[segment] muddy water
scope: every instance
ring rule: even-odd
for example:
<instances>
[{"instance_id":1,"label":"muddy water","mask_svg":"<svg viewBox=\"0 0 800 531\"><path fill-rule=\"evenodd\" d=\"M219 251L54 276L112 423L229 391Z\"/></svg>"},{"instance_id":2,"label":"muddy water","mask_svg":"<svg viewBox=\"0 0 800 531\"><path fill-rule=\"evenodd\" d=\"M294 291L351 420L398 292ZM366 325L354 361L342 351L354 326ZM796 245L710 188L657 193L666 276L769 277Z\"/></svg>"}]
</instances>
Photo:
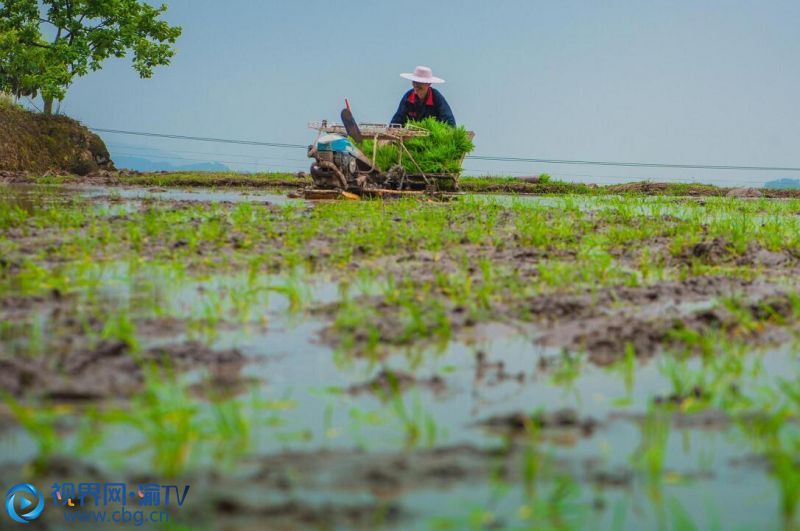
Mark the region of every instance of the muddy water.
<instances>
[{"instance_id":1,"label":"muddy water","mask_svg":"<svg viewBox=\"0 0 800 531\"><path fill-rule=\"evenodd\" d=\"M170 189L160 188L118 187L87 186L74 188L74 191L85 197L96 198L147 199L204 202L227 202L240 203L245 202L257 204L266 203L281 205L290 202L295 202L299 200L288 198L286 194L265 192L257 190L224 190L204 188Z\"/></svg>"},{"instance_id":2,"label":"muddy water","mask_svg":"<svg viewBox=\"0 0 800 531\"><path fill-rule=\"evenodd\" d=\"M631 465L644 440L641 423L653 395L668 395L673 387L657 361L635 365L627 385L619 370L592 366L578 355L538 346L535 339L542 331L528 325L491 324L479 326L439 347L396 350L380 361L353 359L322 344L318 335L325 323L292 311L288 297L272 294L249 308L254 318L239 321L227 319L212 336L204 339L213 349L238 348L248 359L239 376L251 382L240 396L245 404L249 393L293 402L279 428L259 428L246 458L257 464L291 450L293 455L281 458L287 474L296 467L297 452L316 457L321 449L331 453L330 459L319 461L308 477L301 471L297 480L306 500L347 505L358 499L372 499L373 486L361 484L348 475L353 448L367 451L357 459L366 476L392 478L407 485L387 498L409 513L397 523L385 522L387 528L425 527L435 518L464 518L464 504L486 509L488 500L493 514L506 518L531 503L530 495L513 476L500 496L491 472L499 458L481 454L461 456L462 448L488 449L502 446L508 431L502 422L492 428L484 423L518 412L570 410L575 416L544 428L534 448L579 487L572 501L588 513L578 527L592 529L598 504L604 507L599 516L606 519L615 504L627 504L630 513L621 529L640 529L660 512L646 476ZM758 499L775 499L774 484L762 468L745 465L753 449L712 416L706 426L680 428L671 423L662 463L669 479L658 486L657 498L679 503L687 513L723 522L780 525L777 511L764 511ZM194 316L209 293L230 292L239 287L281 285L283 277L249 279L240 275L182 280L165 276L158 290L142 297L124 264L115 264L100 274L104 291L97 304L147 308L145 297L172 301L162 310L174 317ZM90 453L107 475L120 474L119 457L142 435L128 428L108 427L101 446ZM424 478L433 471L399 472L386 467L385 462L407 454L410 459L431 460L430 469L447 466L425 454L427 448L439 449L457 473L432 485ZM9 428L0 435L0 453L6 466L22 465L36 457L35 441L21 429ZM757 383L794 370L797 360L790 348L762 354L763 365ZM388 370L417 379L396 399L363 385ZM335 282L309 282L304 306L335 301L339 292ZM186 340L185 333L157 332L141 339L142 348ZM272 489L257 482L252 486L255 506L267 499L283 499ZM150 455L126 455L122 471L148 467ZM204 370L201 366L182 375L187 383L202 381ZM409 418L425 435L410 443L408 422ZM514 451L499 461L511 467L524 465ZM210 455L194 463L201 470L214 464ZM558 366L565 356L575 357L574 368ZM152 279L158 271L144 269L134 274ZM398 400L407 413L398 414Z\"/></svg>"},{"instance_id":3,"label":"muddy water","mask_svg":"<svg viewBox=\"0 0 800 531\"><path fill-rule=\"evenodd\" d=\"M0 197L0 201L16 204L25 209L66 200L72 197L82 197L105 201L124 202L135 200L161 200L203 202L222 202L264 204L282 205L300 200L287 197L286 193L272 193L257 189L249 190L245 189L223 190L212 188L189 188L183 189L151 187L112 186L50 186L14 184L16 185L4 185Z\"/></svg>"},{"instance_id":4,"label":"muddy water","mask_svg":"<svg viewBox=\"0 0 800 531\"><path fill-rule=\"evenodd\" d=\"M488 527L529 527L532 515L547 514L545 522L583 529L622 529L677 528L675 515L686 513L697 528L779 529L783 524L778 505L781 493L764 463L753 457L755 445L719 414L646 423L654 397L671 395L676 383L659 357L609 369L590 364L582 354L540 346L536 340L548 331L523 323L490 323L474 327L442 344L391 349L378 359L367 359L331 349L319 336L328 322L308 310L339 299L339 285L330 278L226 274L199 278L169 268L110 263L74 275L93 279L73 306L95 305L110 312L124 308L138 324L140 350L195 340L217 351L236 349L246 358L231 387L252 423L249 445L239 465L209 474L218 465L214 453L201 453L180 476L195 485L198 500L219 500L234 488L242 491L232 512L187 513L212 529L235 520L232 529L249 529L283 504L303 501L296 520L288 511L281 513L291 527L302 528L319 507L336 516L336 507L368 506L370 515L384 511L385 520L351 520L338 514L336 527L430 528L438 523L460 529L481 521ZM110 423L101 426L100 446L79 453L109 480L138 476L145 469L158 478L150 451L130 452L130 448L152 442L139 430ZM4 415L0 437L0 477L10 485L37 456L37 438ZM753 387L797 374L797 351L789 346L746 355ZM201 201L280 201L269 194L252 196L207 191L187 196ZM544 415L536 435L516 433L515 413ZM36 319L43 335L59 338L57 318L44 310ZM190 386L207 378L207 367L199 364L179 375ZM183 201L182 192L127 191L117 197L135 201L156 192ZM17 336L1 345L22 355L31 339ZM78 443L74 428L58 432L64 449ZM83 405L71 405L59 413L65 422L81 416ZM117 191L80 189L81 196L109 198ZM18 203L25 209L49 198L34 193ZM213 413L213 399L197 397L196 408ZM396 394L385 384L387 371L393 373L402 392ZM100 405L110 408L127 397L107 397ZM687 362L686 370L702 372L699 360ZM282 404L273 410L252 399ZM652 434L661 430L664 438L653 443Z\"/></svg>"},{"instance_id":5,"label":"muddy water","mask_svg":"<svg viewBox=\"0 0 800 531\"><path fill-rule=\"evenodd\" d=\"M194 187L185 189L175 188L121 186L56 186L18 185L5 185L0 197L0 201L13 203L25 208L60 201L76 196L94 199L124 209L140 200L157 200L211 203L225 202L281 205L301 202L305 200L293 198L282 192L272 193L257 189L242 189L228 190L213 188ZM585 211L595 211L617 209L624 200L624 196L571 196L567 197L505 194L465 194L457 196L458 200L512 206L531 205L562 209L575 209ZM636 204L627 210L630 215L645 215L652 214L669 215L681 218L700 217L705 223L716 219L728 219L733 214L723 209L716 210L707 208L708 203L722 205L732 200L725 198L709 198L647 196L636 199ZM752 215L747 218L754 223L770 219L760 215Z\"/></svg>"}]
</instances>

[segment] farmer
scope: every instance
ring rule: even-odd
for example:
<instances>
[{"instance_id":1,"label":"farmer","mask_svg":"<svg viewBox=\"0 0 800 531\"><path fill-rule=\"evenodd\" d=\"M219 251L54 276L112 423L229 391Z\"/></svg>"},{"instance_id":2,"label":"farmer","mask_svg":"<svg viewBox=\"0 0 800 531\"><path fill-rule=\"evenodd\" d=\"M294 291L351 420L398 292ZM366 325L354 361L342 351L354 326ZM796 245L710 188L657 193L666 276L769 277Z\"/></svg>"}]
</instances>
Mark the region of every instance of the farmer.
<instances>
[{"instance_id":1,"label":"farmer","mask_svg":"<svg viewBox=\"0 0 800 531\"><path fill-rule=\"evenodd\" d=\"M433 76L431 68L424 66L417 66L413 73L405 73L399 74L405 79L411 80L413 88L405 93L390 123L403 125L409 120L421 120L428 117L433 117L442 122L455 126L456 122L450 107L445 99L439 91L431 87L432 84L444 83L443 79Z\"/></svg>"}]
</instances>

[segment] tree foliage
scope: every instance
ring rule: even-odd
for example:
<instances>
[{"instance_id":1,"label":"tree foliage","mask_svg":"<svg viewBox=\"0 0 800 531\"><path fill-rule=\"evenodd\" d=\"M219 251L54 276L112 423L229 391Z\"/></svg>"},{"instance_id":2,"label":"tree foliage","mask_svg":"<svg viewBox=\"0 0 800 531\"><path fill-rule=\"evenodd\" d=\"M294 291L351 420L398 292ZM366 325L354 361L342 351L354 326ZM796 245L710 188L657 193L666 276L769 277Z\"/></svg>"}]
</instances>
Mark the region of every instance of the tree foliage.
<instances>
[{"instance_id":1,"label":"tree foliage","mask_svg":"<svg viewBox=\"0 0 800 531\"><path fill-rule=\"evenodd\" d=\"M156 66L168 65L175 52L173 45L182 32L180 27L171 26L159 18L166 10L166 6L154 7L141 0L1 0L0 5L0 89L20 95L41 94L46 103L62 99L75 78L100 69L104 61L111 57L122 58L132 53L132 65L142 78L150 78Z\"/></svg>"}]
</instances>

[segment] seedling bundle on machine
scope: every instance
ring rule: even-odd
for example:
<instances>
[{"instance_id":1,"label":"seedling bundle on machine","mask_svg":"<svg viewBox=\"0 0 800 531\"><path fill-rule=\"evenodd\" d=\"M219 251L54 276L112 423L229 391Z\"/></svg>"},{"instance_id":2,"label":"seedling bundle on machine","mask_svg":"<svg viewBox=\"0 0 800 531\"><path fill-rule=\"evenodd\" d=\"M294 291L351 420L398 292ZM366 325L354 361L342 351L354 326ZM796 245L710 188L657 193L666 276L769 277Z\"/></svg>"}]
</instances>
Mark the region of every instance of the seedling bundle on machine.
<instances>
[{"instance_id":1,"label":"seedling bundle on machine","mask_svg":"<svg viewBox=\"0 0 800 531\"><path fill-rule=\"evenodd\" d=\"M460 128L454 128L431 119L403 126L395 124L355 123L348 101L341 114L342 124L312 121L308 126L318 132L315 142L309 146L308 157L314 159L310 169L313 185L303 193L306 198L315 199L369 196L391 196L433 194L458 190L458 180L464 158L472 148L473 133Z\"/></svg>"}]
</instances>

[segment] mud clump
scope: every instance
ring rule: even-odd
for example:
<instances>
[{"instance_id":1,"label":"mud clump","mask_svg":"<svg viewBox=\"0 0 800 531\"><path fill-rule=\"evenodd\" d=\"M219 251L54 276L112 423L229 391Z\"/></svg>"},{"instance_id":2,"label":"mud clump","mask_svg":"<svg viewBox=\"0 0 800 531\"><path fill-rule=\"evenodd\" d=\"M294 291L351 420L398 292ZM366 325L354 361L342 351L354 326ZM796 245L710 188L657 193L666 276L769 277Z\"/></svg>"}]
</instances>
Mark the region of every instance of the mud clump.
<instances>
[{"instance_id":1,"label":"mud clump","mask_svg":"<svg viewBox=\"0 0 800 531\"><path fill-rule=\"evenodd\" d=\"M695 260L708 265L730 265L774 268L788 266L797 261L797 257L787 250L781 251L771 251L756 242L750 242L744 252L738 252L731 243L720 237L716 237L709 241L701 241L685 249L675 257L678 263L684 263L688 264Z\"/></svg>"},{"instance_id":2,"label":"mud clump","mask_svg":"<svg viewBox=\"0 0 800 531\"><path fill-rule=\"evenodd\" d=\"M750 319L763 324L773 323L781 324L790 319L796 318L790 297L784 293L752 299L734 312L723 306L696 311L684 316L678 315L651 318L628 315L617 316L604 322L597 322L591 330L577 337L575 343L580 346L588 353L590 361L602 366L608 365L620 359L628 347L633 347L637 357L648 357L665 348L680 348L693 350L701 346L686 342L685 337L704 337L716 331L731 333L735 331L745 340L757 341L761 338L769 338L768 329L763 326L751 327L745 322Z\"/></svg>"},{"instance_id":3,"label":"mud clump","mask_svg":"<svg viewBox=\"0 0 800 531\"><path fill-rule=\"evenodd\" d=\"M576 410L567 408L550 412L539 412L532 415L518 412L507 415L492 417L479 423L483 427L510 435L517 435L535 432L544 432L556 430L568 430L576 432L585 437L590 437L600 425L591 417L581 418Z\"/></svg>"},{"instance_id":4,"label":"mud clump","mask_svg":"<svg viewBox=\"0 0 800 531\"><path fill-rule=\"evenodd\" d=\"M542 345L584 349L592 355L591 361L603 365L611 363L625 353L626 344L630 343L639 355L649 355L665 342L672 331L681 327L683 312L678 308L688 304L710 304L716 297L747 293L750 298L778 294L778 287L768 283L732 277L717 276L713 277L694 277L678 282L663 282L645 286L616 286L577 293L547 293L511 303L498 303L479 316L450 301L443 301L438 309L420 307L413 335L408 332L408 318L403 309L378 297L363 297L359 299L360 307L372 310L363 318L351 323L328 326L322 333L322 339L329 344L352 346L357 350L368 348L371 341L381 345L403 345L436 338L442 320L446 318L449 334L476 325L479 321L500 320L521 320L541 324L543 331L537 340ZM495 373L497 382L516 379L523 383L524 375L507 373L503 367L496 367L484 359L477 359L478 381ZM339 308L334 304L317 310L320 314L331 315Z\"/></svg>"},{"instance_id":5,"label":"mud clump","mask_svg":"<svg viewBox=\"0 0 800 531\"><path fill-rule=\"evenodd\" d=\"M710 185L695 184L689 185L678 185L670 183L665 183L645 181L637 182L606 186L604 188L610 192L631 194L656 195L675 195L698 196L721 196L725 194L727 190L726 188L720 188Z\"/></svg>"},{"instance_id":6,"label":"mud clump","mask_svg":"<svg viewBox=\"0 0 800 531\"><path fill-rule=\"evenodd\" d=\"M653 400L656 405L667 405L680 406L690 401L697 400L704 400L710 398L708 394L699 386L695 386L684 393L674 393L667 395L656 395Z\"/></svg>"},{"instance_id":7,"label":"mud clump","mask_svg":"<svg viewBox=\"0 0 800 531\"><path fill-rule=\"evenodd\" d=\"M521 384L525 383L526 377L524 371L516 372L507 372L504 361L489 361L485 352L481 350L476 353L475 382L482 382L487 380L487 375L493 377L489 382L490 385L495 385L510 381L515 381Z\"/></svg>"},{"instance_id":8,"label":"mud clump","mask_svg":"<svg viewBox=\"0 0 800 531\"><path fill-rule=\"evenodd\" d=\"M779 284L726 277L693 277L681 282L668 282L636 287L609 287L594 293L562 294L546 294L537 296L512 309L508 316L523 314L530 320L539 322L542 331L536 340L538 344L585 352L592 363L602 366L613 364L624 356L627 348L632 348L637 357L650 357L661 350L670 348L695 349L701 346L687 344L686 339L700 337L712 332L735 333L746 340L769 343L782 333L780 327L761 325L782 323L795 318L790 296ZM719 297L734 297L742 308L733 309L714 301ZM756 327L748 326L748 318L762 323Z\"/></svg>"},{"instance_id":9,"label":"mud clump","mask_svg":"<svg viewBox=\"0 0 800 531\"><path fill-rule=\"evenodd\" d=\"M754 286L753 282L730 277L693 277L681 282L664 282L646 286L630 287L625 286L605 288L594 292L590 291L574 294L557 293L540 295L529 299L513 309L514 314L523 313L531 317L553 321L568 319L585 319L609 314L611 307L622 304L633 306L656 305L665 306L669 304L703 300L740 291L751 290Z\"/></svg>"},{"instance_id":10,"label":"mud clump","mask_svg":"<svg viewBox=\"0 0 800 531\"><path fill-rule=\"evenodd\" d=\"M733 254L728 244L720 238L715 238L710 242L700 242L694 245L690 251L690 256L699 259L703 262L709 264L719 264L728 260Z\"/></svg>"},{"instance_id":11,"label":"mud clump","mask_svg":"<svg viewBox=\"0 0 800 531\"><path fill-rule=\"evenodd\" d=\"M751 246L746 254L737 261L737 265L750 266L758 266L770 268L774 268L786 266L796 261L796 257L788 252L776 252L754 246Z\"/></svg>"},{"instance_id":12,"label":"mud clump","mask_svg":"<svg viewBox=\"0 0 800 531\"><path fill-rule=\"evenodd\" d=\"M371 312L357 322L331 325L321 331L321 339L328 344L337 345L347 345L361 352L375 343L379 345L407 345L419 340L435 337L441 329L443 315L447 320L450 332L475 325L476 321L466 308L450 301L443 301L440 307L422 304L415 310L419 313L410 316L408 308L391 303L380 297L361 297L358 304L363 308L370 308ZM336 303L316 309L317 314L328 315L334 314L340 308L340 304Z\"/></svg>"},{"instance_id":13,"label":"mud clump","mask_svg":"<svg viewBox=\"0 0 800 531\"><path fill-rule=\"evenodd\" d=\"M686 430L726 431L732 424L739 422L748 424L764 418L763 414L753 411L730 414L714 407L710 407L688 413L681 410L681 405L674 400L672 396L668 396L656 401L659 410L676 430ZM608 417L609 422L615 422L619 421L630 422L640 425L647 421L648 413L641 413L614 411ZM695 394L694 389L688 392L677 399L687 399Z\"/></svg>"},{"instance_id":14,"label":"mud clump","mask_svg":"<svg viewBox=\"0 0 800 531\"><path fill-rule=\"evenodd\" d=\"M744 187L742 188L735 188L728 191L725 195L726 197L743 198L758 198L762 197L762 192L756 188L748 187Z\"/></svg>"},{"instance_id":15,"label":"mud clump","mask_svg":"<svg viewBox=\"0 0 800 531\"><path fill-rule=\"evenodd\" d=\"M108 397L130 396L142 387L145 379L144 368L150 364L182 370L200 366L208 368L212 375L219 373L229 374L230 369L237 372L244 362L244 356L237 350L214 351L196 341L181 344L154 348L133 355L128 344L124 342L104 340L92 349L78 349L60 356L39 357L24 359L0 359L0 388L16 397L33 395L44 398L63 400L93 400Z\"/></svg>"},{"instance_id":16,"label":"mud clump","mask_svg":"<svg viewBox=\"0 0 800 531\"><path fill-rule=\"evenodd\" d=\"M446 389L446 385L444 381L440 376L436 375L429 378L417 378L412 375L403 372L395 371L383 370L373 378L368 381L348 387L347 392L352 395L358 395L364 393L374 393L384 397L389 397L393 396L399 392L403 392L413 387L429 389L435 393L441 393Z\"/></svg>"}]
</instances>

